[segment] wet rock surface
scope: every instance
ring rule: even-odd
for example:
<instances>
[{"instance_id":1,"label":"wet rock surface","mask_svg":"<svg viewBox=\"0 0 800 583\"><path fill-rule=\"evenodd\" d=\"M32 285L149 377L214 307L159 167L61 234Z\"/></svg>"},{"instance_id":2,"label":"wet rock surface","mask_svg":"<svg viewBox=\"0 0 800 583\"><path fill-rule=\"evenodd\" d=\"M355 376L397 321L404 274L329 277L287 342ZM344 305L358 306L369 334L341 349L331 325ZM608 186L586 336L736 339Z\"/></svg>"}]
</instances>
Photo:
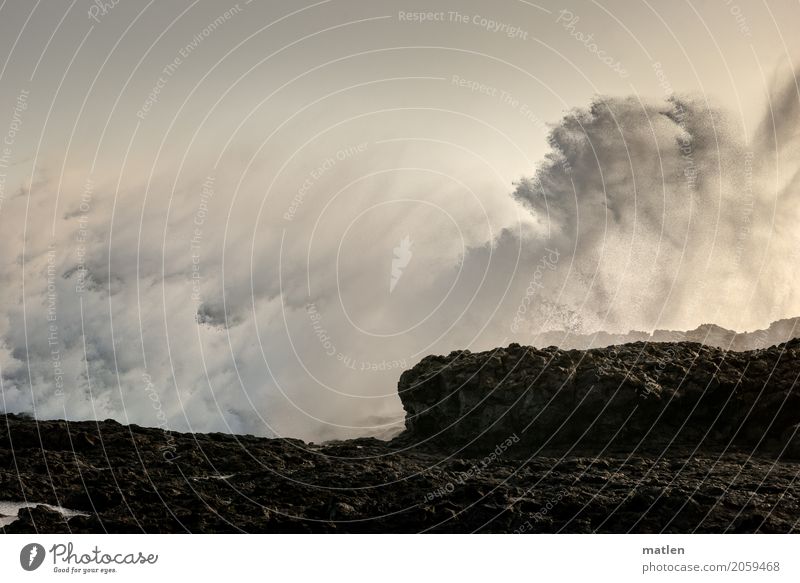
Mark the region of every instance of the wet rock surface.
<instances>
[{"instance_id":1,"label":"wet rock surface","mask_svg":"<svg viewBox=\"0 0 800 583\"><path fill-rule=\"evenodd\" d=\"M402 377L399 390L408 414L406 432L391 442L363 439L323 444L220 434L183 434L106 422L37 421L13 415L0 416L0 500L32 502L4 531L9 533L58 532L208 532L792 532L798 525L800 498L796 487L800 464L794 431L799 421L796 383L797 341L755 353L727 353L693 344L647 346L635 344L587 353L512 347L480 354L459 353L426 359ZM542 440L578 402L590 405L571 416L564 432L543 446ZM67 518L42 504L74 509L88 515ZM542 404L560 391L551 413ZM539 429L524 429L538 412ZM472 407L484 395L487 406Z\"/></svg>"}]
</instances>

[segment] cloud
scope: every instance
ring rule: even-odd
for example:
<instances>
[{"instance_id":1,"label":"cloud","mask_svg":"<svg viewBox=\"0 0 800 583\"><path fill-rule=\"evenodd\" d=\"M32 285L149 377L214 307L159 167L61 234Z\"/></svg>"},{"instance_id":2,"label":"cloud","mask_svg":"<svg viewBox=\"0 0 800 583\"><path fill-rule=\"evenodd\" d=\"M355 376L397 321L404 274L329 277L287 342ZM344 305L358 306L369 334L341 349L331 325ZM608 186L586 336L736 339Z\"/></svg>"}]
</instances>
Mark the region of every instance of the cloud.
<instances>
[{"instance_id":1,"label":"cloud","mask_svg":"<svg viewBox=\"0 0 800 583\"><path fill-rule=\"evenodd\" d=\"M751 329L800 310L791 272L798 237L790 226L797 221L797 205L791 200L796 189L774 182L776 159L785 160L779 174L794 177L798 166L796 155L787 159L784 148L793 148L798 119L797 94L793 76L773 96L775 104L765 116L757 138L748 143L729 113L716 109L700 98L674 97L646 102L637 98L598 98L587 108L575 109L550 132L551 152L532 178L520 181L513 196L527 207L558 248L571 250L570 269L563 276L563 291L551 299L582 317L584 332L600 329L619 331L660 327L687 328L707 321L740 329ZM777 143L764 137L772 126L768 121L777 109L780 113L781 138Z\"/></svg>"},{"instance_id":2,"label":"cloud","mask_svg":"<svg viewBox=\"0 0 800 583\"><path fill-rule=\"evenodd\" d=\"M59 179L45 173L4 203L0 227L28 226L0 251L0 361L4 410L34 412L38 417L103 418L176 429L282 435L318 440L368 434L387 435L402 429L402 409L396 394L396 378L425 355L459 348L484 349L510 342L535 342L538 332L561 328L579 331L694 327L708 321L741 330L800 313L793 271L797 256L796 152L797 102L790 82L775 89L772 110L782 121L772 126L766 119L749 145L728 114L692 96L649 101L607 97L570 112L551 130L550 152L531 178L520 180L514 193L483 166L442 145L348 144L350 135L369 135L370 120L317 140L281 166L283 147L267 147L253 163L237 154L215 169L200 155L184 166L168 158L153 173L134 165L123 182L110 169L95 172L88 184L79 168ZM399 243L414 241L395 286L388 285Z\"/></svg>"}]
</instances>

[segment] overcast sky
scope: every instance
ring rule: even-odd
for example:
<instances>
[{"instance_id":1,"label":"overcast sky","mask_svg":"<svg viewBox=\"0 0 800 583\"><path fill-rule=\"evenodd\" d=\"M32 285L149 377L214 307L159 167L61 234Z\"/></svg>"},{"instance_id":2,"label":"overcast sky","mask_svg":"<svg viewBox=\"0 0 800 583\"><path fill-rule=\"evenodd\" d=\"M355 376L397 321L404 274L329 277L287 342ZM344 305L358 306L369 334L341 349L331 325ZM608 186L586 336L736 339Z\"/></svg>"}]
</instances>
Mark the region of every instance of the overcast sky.
<instances>
[{"instance_id":1,"label":"overcast sky","mask_svg":"<svg viewBox=\"0 0 800 583\"><path fill-rule=\"evenodd\" d=\"M1 408L45 417L102 418L180 429L233 431L319 440L356 435L387 435L401 430L403 413L396 391L397 376L427 354L535 341L538 332L692 328L706 321L745 331L800 313L800 298L793 286L797 253L798 87L794 74L800 6L795 1L575 2L408 2L329 0L304 4L271 1L69 2L6 0L0 7L0 224L5 242L0 251Z\"/></svg>"}]
</instances>

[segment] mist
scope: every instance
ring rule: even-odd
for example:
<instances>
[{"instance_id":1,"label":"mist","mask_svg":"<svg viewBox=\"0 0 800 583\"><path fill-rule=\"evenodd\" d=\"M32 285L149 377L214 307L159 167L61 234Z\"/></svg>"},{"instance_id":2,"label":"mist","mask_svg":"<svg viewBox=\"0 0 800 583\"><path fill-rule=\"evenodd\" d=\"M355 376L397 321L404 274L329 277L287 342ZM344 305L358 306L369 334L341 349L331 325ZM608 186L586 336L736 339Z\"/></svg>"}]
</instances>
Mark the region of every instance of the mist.
<instances>
[{"instance_id":1,"label":"mist","mask_svg":"<svg viewBox=\"0 0 800 583\"><path fill-rule=\"evenodd\" d=\"M519 182L514 196L529 209L553 246L565 250L570 265L561 272L560 288L543 290L542 297L563 305L567 310L537 313L530 323L534 335L541 325L579 332L669 329L688 329L707 322L739 330L752 330L798 312L798 297L794 285L793 266L797 257L796 217L797 93L794 74L786 76L773 96L756 135L748 140L730 113L698 97L686 96L653 101L636 98L598 98L588 107L570 112L549 136L552 151L534 175ZM776 117L776 107L785 111Z\"/></svg>"},{"instance_id":2,"label":"mist","mask_svg":"<svg viewBox=\"0 0 800 583\"><path fill-rule=\"evenodd\" d=\"M792 286L795 238L794 170L779 169L786 181L775 183L775 168L797 145L788 121L772 131L768 115L749 145L725 112L691 96L652 100L599 97L587 107L570 111L549 132L550 154L512 190L481 168L465 169L453 155L451 171L425 169L406 146L384 150L370 142L324 156L301 153L291 169L276 175L267 167L249 174L230 163L220 172L185 171L177 186L171 174L121 188L100 177L87 184L44 177L5 202L3 221L25 222L38 231L54 225L51 238L27 238L23 255L5 256L3 264L3 402L5 410L31 412L40 417L95 418L179 429L296 436L316 440L363 434L390 435L401 427L402 411L394 390L397 377L427 354L466 348L477 350L508 342L535 343L538 332L682 328L712 322L742 330L800 313ZM773 102L796 121L797 108L786 86L781 86ZM66 211L53 217L52 193L60 191ZM392 267L406 238L405 259ZM170 197L141 196L164 190ZM449 160L445 148L436 159Z\"/></svg>"},{"instance_id":3,"label":"mist","mask_svg":"<svg viewBox=\"0 0 800 583\"><path fill-rule=\"evenodd\" d=\"M688 67L677 50L643 54L627 36L595 38L631 75L623 80L557 22L558 13L523 3L498 9L490 18L526 32L513 38L470 24L401 21L392 3L317 4L292 11L279 5L157 4L145 12L123 2L93 19L82 9L17 5L4 21L10 37L31 26L5 67L0 160L0 340L1 409L45 418L105 419L184 431L220 431L320 441L364 435L387 437L403 430L403 411L397 393L398 376L428 354L536 343L540 333L686 329L708 322L745 332L800 313L793 269L797 262L798 88L794 70L783 65L761 84L751 82L762 64L741 60L725 87L720 65L691 30L700 58ZM631 28L652 31L652 13L625 5ZM738 31L720 25L719 43L740 51ZM607 19L587 4L580 10L581 24ZM489 14L478 2L451 7L466 13ZM699 24L671 7L680 23ZM752 29L767 16L753 13ZM761 42L776 52L773 35Z\"/></svg>"}]
</instances>

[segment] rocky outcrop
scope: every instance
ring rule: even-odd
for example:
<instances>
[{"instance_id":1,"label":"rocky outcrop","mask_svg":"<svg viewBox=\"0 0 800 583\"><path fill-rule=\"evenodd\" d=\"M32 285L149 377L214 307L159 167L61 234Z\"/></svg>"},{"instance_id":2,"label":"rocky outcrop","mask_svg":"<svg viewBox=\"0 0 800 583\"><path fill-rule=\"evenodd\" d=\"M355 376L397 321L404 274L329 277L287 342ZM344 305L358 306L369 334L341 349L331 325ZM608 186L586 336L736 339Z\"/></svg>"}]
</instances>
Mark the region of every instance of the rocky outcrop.
<instances>
[{"instance_id":1,"label":"rocky outcrop","mask_svg":"<svg viewBox=\"0 0 800 583\"><path fill-rule=\"evenodd\" d=\"M761 351L731 352L693 343L641 343L584 351L566 351L555 348L538 349L516 345L476 354L461 350L446 356L429 356L401 376L398 390L407 415L405 440L444 451L488 452L512 435L519 438L513 449L525 456L542 452L660 450L668 446L711 450L731 448L745 449L773 455L798 456L796 435L800 417L800 389L797 385L800 340L793 341Z\"/></svg>"},{"instance_id":2,"label":"rocky outcrop","mask_svg":"<svg viewBox=\"0 0 800 583\"><path fill-rule=\"evenodd\" d=\"M749 332L737 332L712 324L703 324L692 330L685 331L658 329L650 333L643 331L631 331L627 333L617 334L602 331L584 334L567 331L550 331L534 335L531 341L535 346L544 347L553 345L566 349L581 349L600 348L634 342L666 343L683 342L692 342L728 350L741 351L757 350L789 341L800 336L800 318L795 317L774 321L768 328Z\"/></svg>"},{"instance_id":3,"label":"rocky outcrop","mask_svg":"<svg viewBox=\"0 0 800 583\"><path fill-rule=\"evenodd\" d=\"M516 346L477 354L457 352L445 357L428 357L400 378L400 396L408 413L406 433L389 443L370 438L320 444L228 434L183 434L104 421L94 422L39 421L15 415L0 415L0 515L0 530L10 533L429 532L609 533L640 532L793 532L800 514L800 496L796 487L800 457L794 436L800 410L795 385L799 344L795 341L763 351L738 354L692 344L638 344L584 352Z\"/></svg>"}]
</instances>

